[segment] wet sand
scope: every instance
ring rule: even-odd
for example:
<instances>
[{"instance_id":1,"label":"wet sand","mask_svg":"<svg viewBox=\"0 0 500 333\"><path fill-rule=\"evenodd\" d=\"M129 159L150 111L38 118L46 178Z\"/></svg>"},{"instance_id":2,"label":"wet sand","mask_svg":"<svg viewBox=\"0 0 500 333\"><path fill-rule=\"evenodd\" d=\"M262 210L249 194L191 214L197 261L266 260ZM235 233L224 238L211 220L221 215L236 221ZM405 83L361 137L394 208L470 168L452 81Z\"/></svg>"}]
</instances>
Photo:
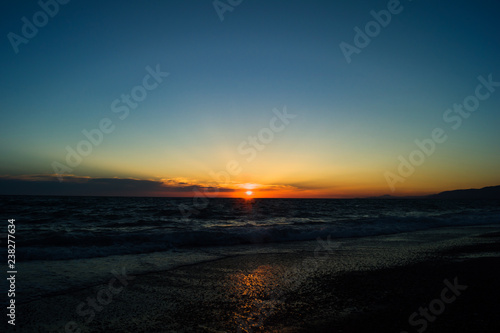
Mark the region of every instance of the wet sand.
<instances>
[{"instance_id":1,"label":"wet sand","mask_svg":"<svg viewBox=\"0 0 500 333\"><path fill-rule=\"evenodd\" d=\"M288 248L287 253L252 254L236 256L179 268L163 272L132 276L124 271L99 285L18 305L17 332L328 332L415 332L419 330L427 332L498 332L500 328L500 287L500 226L485 227L445 228L394 235L334 241L310 242L276 245ZM430 306L430 310L423 314L419 311ZM457 289L451 291L445 280ZM408 320L414 313L413 326Z\"/></svg>"}]
</instances>

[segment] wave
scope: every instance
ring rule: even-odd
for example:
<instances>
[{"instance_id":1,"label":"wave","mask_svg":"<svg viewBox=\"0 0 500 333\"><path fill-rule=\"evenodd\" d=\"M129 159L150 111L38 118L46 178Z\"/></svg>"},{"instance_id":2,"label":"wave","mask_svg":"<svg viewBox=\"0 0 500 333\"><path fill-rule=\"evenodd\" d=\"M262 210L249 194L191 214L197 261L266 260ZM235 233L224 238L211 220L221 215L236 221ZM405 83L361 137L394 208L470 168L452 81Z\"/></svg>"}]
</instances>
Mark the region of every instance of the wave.
<instances>
[{"instance_id":1,"label":"wave","mask_svg":"<svg viewBox=\"0 0 500 333\"><path fill-rule=\"evenodd\" d=\"M265 226L248 223L240 226L233 226L229 225L203 228L198 230L179 230L170 226L158 227L153 227L143 230L128 229L91 231L82 229L76 230L39 233L35 239L25 239L17 254L20 261L78 259L166 251L178 248L184 248L254 244L315 240L319 237L324 238L328 236L334 239L371 236L423 230L437 227L456 226L483 225L500 223L500 213L496 212L474 214L450 213L429 217L398 217L380 216L376 218L363 218L333 221L293 220L286 224L276 224Z\"/></svg>"}]
</instances>

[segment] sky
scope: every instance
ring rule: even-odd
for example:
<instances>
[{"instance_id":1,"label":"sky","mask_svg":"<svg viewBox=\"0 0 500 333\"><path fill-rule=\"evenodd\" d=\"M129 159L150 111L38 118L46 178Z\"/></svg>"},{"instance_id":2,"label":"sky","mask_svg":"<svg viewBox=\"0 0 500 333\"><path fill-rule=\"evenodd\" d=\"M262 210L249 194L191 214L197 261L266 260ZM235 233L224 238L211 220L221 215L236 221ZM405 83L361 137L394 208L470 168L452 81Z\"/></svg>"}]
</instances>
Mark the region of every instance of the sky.
<instances>
[{"instance_id":1,"label":"sky","mask_svg":"<svg viewBox=\"0 0 500 333\"><path fill-rule=\"evenodd\" d=\"M407 0L397 1L253 1L249 0L191 1L124 1L34 1L5 1L1 3L0 84L0 194L183 196L238 197L252 190L252 197L343 198L385 195L421 195L461 188L477 188L500 184L500 67L499 2Z\"/></svg>"}]
</instances>

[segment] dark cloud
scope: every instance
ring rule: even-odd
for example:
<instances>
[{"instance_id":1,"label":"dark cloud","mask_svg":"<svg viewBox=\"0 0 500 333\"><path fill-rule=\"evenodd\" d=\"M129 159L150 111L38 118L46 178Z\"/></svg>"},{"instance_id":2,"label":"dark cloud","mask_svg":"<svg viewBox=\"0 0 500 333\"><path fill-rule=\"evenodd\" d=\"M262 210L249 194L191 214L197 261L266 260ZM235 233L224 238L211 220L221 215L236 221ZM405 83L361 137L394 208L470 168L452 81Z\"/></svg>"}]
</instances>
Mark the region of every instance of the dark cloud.
<instances>
[{"instance_id":1,"label":"dark cloud","mask_svg":"<svg viewBox=\"0 0 500 333\"><path fill-rule=\"evenodd\" d=\"M235 190L226 188L217 188L198 185L188 185L184 182L168 181L168 185L164 181L111 178L95 178L71 176L65 176L61 182L57 177L49 175L32 175L19 177L5 176L0 176L0 195L64 195L87 196L191 196L197 190L204 192L207 191L211 193L218 192L231 192Z\"/></svg>"}]
</instances>

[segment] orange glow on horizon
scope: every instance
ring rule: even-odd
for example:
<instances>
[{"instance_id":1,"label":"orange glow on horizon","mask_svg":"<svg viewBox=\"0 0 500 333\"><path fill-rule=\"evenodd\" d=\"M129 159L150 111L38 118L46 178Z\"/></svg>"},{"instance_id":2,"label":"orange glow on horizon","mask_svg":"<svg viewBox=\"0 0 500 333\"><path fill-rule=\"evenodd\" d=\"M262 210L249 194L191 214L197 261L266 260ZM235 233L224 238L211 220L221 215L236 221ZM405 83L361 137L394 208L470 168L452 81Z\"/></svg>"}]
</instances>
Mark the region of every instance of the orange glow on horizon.
<instances>
[{"instance_id":1,"label":"orange glow on horizon","mask_svg":"<svg viewBox=\"0 0 500 333\"><path fill-rule=\"evenodd\" d=\"M256 180L257 176L245 175L243 179L231 180L220 183L201 178L200 179L179 177L171 178L157 176L147 179L136 177L121 178L117 177L109 178L94 178L90 176L66 175L64 180L69 183L84 184L94 179L104 188L109 185L124 187L123 191L116 193L122 196L146 196L200 198L243 198L249 200L264 198L326 198L339 199L375 197L386 195L397 196L422 196L462 188L479 188L488 186L488 184L471 185L466 183L456 186L446 183L445 186L430 185L424 182L422 178L417 175L413 178L419 182L418 186L403 185L393 194L382 180L374 181L367 179L357 179L350 177L336 177L328 182L304 179L289 179L285 177L262 179L262 182L249 182L249 180ZM9 176L0 176L5 179L15 179L26 182L36 182L43 185L58 181L56 175L51 175L35 174L37 175ZM140 191L143 187L152 188L152 191ZM138 190L134 192L136 185Z\"/></svg>"}]
</instances>

